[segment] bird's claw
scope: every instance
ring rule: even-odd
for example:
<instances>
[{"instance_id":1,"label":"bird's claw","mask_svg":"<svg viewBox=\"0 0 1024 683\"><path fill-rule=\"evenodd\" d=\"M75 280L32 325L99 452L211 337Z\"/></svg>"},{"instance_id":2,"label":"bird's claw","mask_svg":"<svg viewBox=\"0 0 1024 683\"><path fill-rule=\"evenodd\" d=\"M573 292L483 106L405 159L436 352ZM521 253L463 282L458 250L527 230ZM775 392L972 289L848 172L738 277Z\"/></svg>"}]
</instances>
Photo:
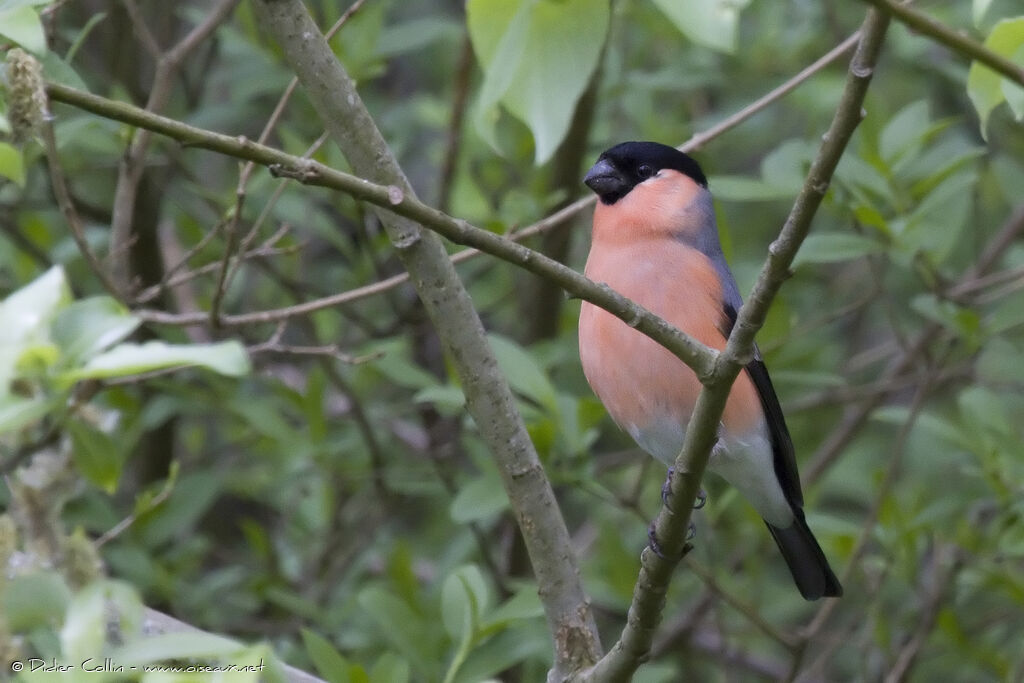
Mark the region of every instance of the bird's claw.
<instances>
[{"instance_id":1,"label":"bird's claw","mask_svg":"<svg viewBox=\"0 0 1024 683\"><path fill-rule=\"evenodd\" d=\"M674 472L674 467L669 466L667 476L661 488L661 499L663 504L669 511L674 513L669 503L668 499L672 491L672 479Z\"/></svg>"},{"instance_id":2,"label":"bird's claw","mask_svg":"<svg viewBox=\"0 0 1024 683\"><path fill-rule=\"evenodd\" d=\"M662 559L668 559L662 550L656 534L656 521L652 521L648 528L648 546L655 555ZM691 521L687 530L686 541L680 552L679 559L684 557L695 547L690 542L696 537L696 530L695 526Z\"/></svg>"},{"instance_id":3,"label":"bird's claw","mask_svg":"<svg viewBox=\"0 0 1024 683\"><path fill-rule=\"evenodd\" d=\"M663 504L670 512L674 512L669 503L668 499L672 491L672 480L674 473L674 467L669 466L667 476L661 488L661 499ZM705 506L707 499L707 494L702 488L698 493L693 508L696 510L701 509Z\"/></svg>"},{"instance_id":4,"label":"bird's claw","mask_svg":"<svg viewBox=\"0 0 1024 683\"><path fill-rule=\"evenodd\" d=\"M648 528L648 546L655 555L662 559L667 559L663 553L662 553L660 544L657 539L656 534L656 522L652 521Z\"/></svg>"}]
</instances>

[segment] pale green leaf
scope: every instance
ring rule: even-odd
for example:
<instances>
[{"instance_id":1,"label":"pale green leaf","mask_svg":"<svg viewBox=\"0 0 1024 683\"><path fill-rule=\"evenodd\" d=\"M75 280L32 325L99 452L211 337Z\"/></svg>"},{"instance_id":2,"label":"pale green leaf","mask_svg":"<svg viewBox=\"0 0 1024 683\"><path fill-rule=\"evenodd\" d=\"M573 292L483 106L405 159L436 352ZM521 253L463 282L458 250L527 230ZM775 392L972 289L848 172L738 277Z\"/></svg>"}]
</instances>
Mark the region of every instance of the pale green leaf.
<instances>
[{"instance_id":1,"label":"pale green leaf","mask_svg":"<svg viewBox=\"0 0 1024 683\"><path fill-rule=\"evenodd\" d=\"M491 146L496 146L494 131L498 103L529 128L534 138L536 163L540 164L549 159L566 134L576 105L597 65L608 26L610 12L608 1L578 0L469 0L466 6L468 31L475 51L484 68L485 76L478 100L475 121L477 130Z\"/></svg>"},{"instance_id":2,"label":"pale green leaf","mask_svg":"<svg viewBox=\"0 0 1024 683\"><path fill-rule=\"evenodd\" d=\"M521 589L504 603L488 614L486 620L489 628L495 625L505 625L513 621L538 618L544 615L544 610L535 585L530 584Z\"/></svg>"},{"instance_id":3,"label":"pale green leaf","mask_svg":"<svg viewBox=\"0 0 1024 683\"><path fill-rule=\"evenodd\" d=\"M411 667L407 660L392 653L384 653L377 661L372 668L369 674L370 683L408 683L411 678Z\"/></svg>"},{"instance_id":4,"label":"pale green leaf","mask_svg":"<svg viewBox=\"0 0 1024 683\"><path fill-rule=\"evenodd\" d=\"M508 378L513 390L537 403L551 414L557 414L558 409L556 391L554 386L539 364L530 353L511 340L496 334L490 334L489 339L500 366Z\"/></svg>"},{"instance_id":5,"label":"pale green leaf","mask_svg":"<svg viewBox=\"0 0 1024 683\"><path fill-rule=\"evenodd\" d=\"M49 51L39 57L39 60L43 67L43 73L47 79L85 92L89 91L88 86L73 67L69 63L54 52Z\"/></svg>"},{"instance_id":6,"label":"pale green leaf","mask_svg":"<svg viewBox=\"0 0 1024 683\"><path fill-rule=\"evenodd\" d=\"M235 662L239 653L246 649L244 645L238 641L210 633L198 631L184 631L156 635L143 638L128 643L111 655L111 659L120 665L129 666L138 666L182 659L212 659L228 662Z\"/></svg>"},{"instance_id":7,"label":"pale green leaf","mask_svg":"<svg viewBox=\"0 0 1024 683\"><path fill-rule=\"evenodd\" d=\"M126 308L110 296L97 296L74 302L59 312L53 321L51 329L51 340L61 348L64 363L77 363L122 340L129 335L141 324L141 320L130 314Z\"/></svg>"},{"instance_id":8,"label":"pale green leaf","mask_svg":"<svg viewBox=\"0 0 1024 683\"><path fill-rule=\"evenodd\" d=\"M879 140L879 153L888 165L892 166L900 158L915 148L920 141L930 122L929 104L927 100L918 100L906 106L894 115L882 130Z\"/></svg>"},{"instance_id":9,"label":"pale green leaf","mask_svg":"<svg viewBox=\"0 0 1024 683\"><path fill-rule=\"evenodd\" d=\"M712 188L716 199L734 201L767 201L792 198L794 193L790 187L782 185L775 185L760 179L741 176L721 175L709 177L709 187Z\"/></svg>"},{"instance_id":10,"label":"pale green leaf","mask_svg":"<svg viewBox=\"0 0 1024 683\"><path fill-rule=\"evenodd\" d=\"M439 664L436 660L435 647L438 634L436 622L429 624L411 609L407 603L378 586L372 586L361 591L357 597L357 601L370 621L375 622L385 636L398 651L413 663L415 668L423 674L424 678L431 678L431 673L436 671Z\"/></svg>"},{"instance_id":11,"label":"pale green leaf","mask_svg":"<svg viewBox=\"0 0 1024 683\"><path fill-rule=\"evenodd\" d=\"M23 7L33 7L51 4L54 0L0 0L0 12Z\"/></svg>"},{"instance_id":12,"label":"pale green leaf","mask_svg":"<svg viewBox=\"0 0 1024 683\"><path fill-rule=\"evenodd\" d=\"M0 8L0 36L4 36L29 51L37 55L43 55L47 49L44 29L38 13L29 3L8 8Z\"/></svg>"},{"instance_id":13,"label":"pale green leaf","mask_svg":"<svg viewBox=\"0 0 1024 683\"><path fill-rule=\"evenodd\" d=\"M970 67L967 83L967 92L979 116L982 136L987 140L987 122L992 111L1007 98L1001 76L976 60ZM1024 17L1019 17L998 22L984 43L987 48L1007 58L1015 59L1018 64L1024 65L1020 51L1024 43ZM1007 88L1012 92L1021 88L1015 84L1010 84ZM1014 98L1024 109L1024 103L1019 102L1020 95L1015 94Z\"/></svg>"},{"instance_id":14,"label":"pale green leaf","mask_svg":"<svg viewBox=\"0 0 1024 683\"><path fill-rule=\"evenodd\" d=\"M938 323L959 334L969 341L977 338L981 329L981 321L977 312L949 301L937 298L934 294L922 294L913 298L911 302L911 308L924 317Z\"/></svg>"},{"instance_id":15,"label":"pale green leaf","mask_svg":"<svg viewBox=\"0 0 1024 683\"><path fill-rule=\"evenodd\" d=\"M24 398L12 395L3 395L7 390L7 386L0 386L0 434L20 430L45 416L53 408L53 403L49 400L40 397Z\"/></svg>"},{"instance_id":16,"label":"pale green leaf","mask_svg":"<svg viewBox=\"0 0 1024 683\"><path fill-rule=\"evenodd\" d=\"M327 639L315 632L307 629L301 629L301 635L306 651L321 676L331 683L350 683L351 679L349 672L351 666L348 661Z\"/></svg>"},{"instance_id":17,"label":"pale green leaf","mask_svg":"<svg viewBox=\"0 0 1024 683\"><path fill-rule=\"evenodd\" d=\"M77 468L88 481L111 494L116 491L121 472L123 461L122 449L109 434L83 421L76 419L71 419L65 424L71 436L74 462Z\"/></svg>"},{"instance_id":18,"label":"pale green leaf","mask_svg":"<svg viewBox=\"0 0 1024 683\"><path fill-rule=\"evenodd\" d=\"M975 26L980 28L984 20L986 14L993 0L973 0L972 5L972 19Z\"/></svg>"},{"instance_id":19,"label":"pale green leaf","mask_svg":"<svg viewBox=\"0 0 1024 683\"><path fill-rule=\"evenodd\" d=\"M909 217L905 228L898 237L898 245L908 253L927 252L939 264L950 256L954 247L967 224L973 202L974 189L978 180L977 170L972 167L966 167L942 181L922 200Z\"/></svg>"},{"instance_id":20,"label":"pale green leaf","mask_svg":"<svg viewBox=\"0 0 1024 683\"><path fill-rule=\"evenodd\" d=\"M462 486L453 500L450 507L451 518L458 523L466 523L489 518L505 509L508 504L507 494L496 471L489 471Z\"/></svg>"},{"instance_id":21,"label":"pale green leaf","mask_svg":"<svg viewBox=\"0 0 1024 683\"><path fill-rule=\"evenodd\" d=\"M24 187L25 181L25 173L23 157L21 150L5 142L0 142L0 175L7 178L12 181L20 187Z\"/></svg>"},{"instance_id":22,"label":"pale green leaf","mask_svg":"<svg viewBox=\"0 0 1024 683\"><path fill-rule=\"evenodd\" d=\"M27 285L12 293L0 303L0 396L6 392L19 364L29 361L26 351L48 345L48 328L56 312L70 300L70 293L62 268L55 266Z\"/></svg>"},{"instance_id":23,"label":"pale green leaf","mask_svg":"<svg viewBox=\"0 0 1024 683\"><path fill-rule=\"evenodd\" d=\"M655 4L685 36L696 43L712 49L728 53L735 52L737 42L739 13L747 4L747 0L652 0Z\"/></svg>"},{"instance_id":24,"label":"pale green leaf","mask_svg":"<svg viewBox=\"0 0 1024 683\"><path fill-rule=\"evenodd\" d=\"M884 247L881 243L866 236L854 233L813 233L804 241L793 262L794 267L809 263L830 263L850 260L883 251Z\"/></svg>"},{"instance_id":25,"label":"pale green leaf","mask_svg":"<svg viewBox=\"0 0 1024 683\"><path fill-rule=\"evenodd\" d=\"M229 376L241 376L250 371L250 363L244 347L236 341L229 341L213 344L173 345L160 341L152 341L142 344L122 344L91 358L83 367L61 374L58 379L69 384L84 379L93 379L124 376L168 368L198 366Z\"/></svg>"},{"instance_id":26,"label":"pale green leaf","mask_svg":"<svg viewBox=\"0 0 1024 683\"><path fill-rule=\"evenodd\" d=\"M491 599L489 587L479 568L474 565L465 565L456 570L446 578L442 588L442 620L446 629L453 639L458 640L466 638L474 633L480 621L480 617L489 607Z\"/></svg>"},{"instance_id":27,"label":"pale green leaf","mask_svg":"<svg viewBox=\"0 0 1024 683\"><path fill-rule=\"evenodd\" d=\"M1004 77L1001 82L1001 90L1014 116L1018 122L1024 121L1024 87ZM1024 44L1016 52L1014 56L1014 61L1019 64L1024 65Z\"/></svg>"},{"instance_id":28,"label":"pale green leaf","mask_svg":"<svg viewBox=\"0 0 1024 683\"><path fill-rule=\"evenodd\" d=\"M40 571L34 573L5 580L0 591L0 612L4 615L7 627L15 633L29 631L38 627L58 625L72 596L63 578L56 572Z\"/></svg>"},{"instance_id":29,"label":"pale green leaf","mask_svg":"<svg viewBox=\"0 0 1024 683\"><path fill-rule=\"evenodd\" d=\"M60 635L62 653L69 661L80 662L90 658L102 659L108 626L116 618L122 640L138 632L141 627L143 616L143 605L134 588L129 584L117 581L102 580L84 587L74 598L69 606Z\"/></svg>"},{"instance_id":30,"label":"pale green leaf","mask_svg":"<svg viewBox=\"0 0 1024 683\"><path fill-rule=\"evenodd\" d=\"M437 385L427 387L416 392L413 397L413 401L417 403L427 403L433 405L441 414L452 415L456 414L464 408L465 402L465 396L460 387L452 385Z\"/></svg>"},{"instance_id":31,"label":"pale green leaf","mask_svg":"<svg viewBox=\"0 0 1024 683\"><path fill-rule=\"evenodd\" d=\"M12 293L0 303L0 346L17 344L26 340L40 337L58 310L70 301L70 293L63 269L59 266L54 266L30 283Z\"/></svg>"}]
</instances>

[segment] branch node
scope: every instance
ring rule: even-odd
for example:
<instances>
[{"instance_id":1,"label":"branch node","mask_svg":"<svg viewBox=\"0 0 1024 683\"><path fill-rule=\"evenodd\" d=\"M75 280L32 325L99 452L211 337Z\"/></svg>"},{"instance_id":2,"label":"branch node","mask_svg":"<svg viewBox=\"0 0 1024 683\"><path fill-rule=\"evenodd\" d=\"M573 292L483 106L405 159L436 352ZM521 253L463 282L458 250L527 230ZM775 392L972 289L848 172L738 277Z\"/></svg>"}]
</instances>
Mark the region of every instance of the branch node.
<instances>
[{"instance_id":1,"label":"branch node","mask_svg":"<svg viewBox=\"0 0 1024 683\"><path fill-rule=\"evenodd\" d=\"M852 64L850 70L852 75L858 78L870 78L873 74L874 69L871 66L858 64Z\"/></svg>"},{"instance_id":2,"label":"branch node","mask_svg":"<svg viewBox=\"0 0 1024 683\"><path fill-rule=\"evenodd\" d=\"M395 185L387 185L387 191L388 201L393 205L399 205L404 199L404 193L402 189Z\"/></svg>"},{"instance_id":3,"label":"branch node","mask_svg":"<svg viewBox=\"0 0 1024 683\"><path fill-rule=\"evenodd\" d=\"M307 163L297 163L291 166L287 166L283 164L271 164L267 166L272 176L296 180L304 184L320 178L321 174L318 168L311 162Z\"/></svg>"}]
</instances>

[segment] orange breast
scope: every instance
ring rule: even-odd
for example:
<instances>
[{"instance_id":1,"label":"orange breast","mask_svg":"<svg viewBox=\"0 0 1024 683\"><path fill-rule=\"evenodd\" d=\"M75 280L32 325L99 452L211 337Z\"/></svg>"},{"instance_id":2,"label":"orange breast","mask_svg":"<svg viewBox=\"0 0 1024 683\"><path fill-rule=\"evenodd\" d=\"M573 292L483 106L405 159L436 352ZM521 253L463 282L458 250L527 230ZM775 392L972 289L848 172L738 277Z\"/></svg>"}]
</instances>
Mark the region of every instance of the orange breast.
<instances>
[{"instance_id":1,"label":"orange breast","mask_svg":"<svg viewBox=\"0 0 1024 683\"><path fill-rule=\"evenodd\" d=\"M692 370L660 345L603 310L584 302L580 319L580 354L584 372L591 386L618 425L636 437L636 431L665 420L672 420L684 428L690 417L701 387ZM588 259L585 273L593 280L606 283L618 292L640 304L706 345L721 350L726 342L717 326L722 318L721 287L711 262L702 254L678 241L662 237L595 244ZM735 434L745 434L759 423L762 408L755 389L745 372L741 373L733 387L722 419L725 429Z\"/></svg>"}]
</instances>

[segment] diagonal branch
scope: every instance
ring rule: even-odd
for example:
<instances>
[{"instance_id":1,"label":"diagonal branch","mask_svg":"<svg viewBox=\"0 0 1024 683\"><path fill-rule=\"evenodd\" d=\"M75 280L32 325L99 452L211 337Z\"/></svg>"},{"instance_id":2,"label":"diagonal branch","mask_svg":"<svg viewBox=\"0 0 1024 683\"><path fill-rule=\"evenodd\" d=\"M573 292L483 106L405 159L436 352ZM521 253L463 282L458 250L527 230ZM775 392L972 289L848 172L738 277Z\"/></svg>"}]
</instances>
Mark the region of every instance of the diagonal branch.
<instances>
[{"instance_id":1,"label":"diagonal branch","mask_svg":"<svg viewBox=\"0 0 1024 683\"><path fill-rule=\"evenodd\" d=\"M127 103L111 100L55 83L47 83L47 91L50 98L108 118L125 122L175 139L191 147L201 148L268 166L277 174L294 178L306 184L333 189L415 221L455 243L470 246L519 266L538 275L555 280L570 294L607 310L664 346L693 368L701 378L711 372L717 352L692 339L650 312L607 287L592 281L568 267L509 239L450 216L427 205L395 185L378 184L331 168L317 161L292 155L247 139L208 131L145 110ZM288 317L324 308L317 300L274 312L221 317L224 326L276 322ZM208 313L193 313L188 316L167 316L166 323L208 323ZM153 322L162 322L165 318L158 312L147 312L143 317ZM564 220L567 209L552 215L549 220Z\"/></svg>"},{"instance_id":2,"label":"diagonal branch","mask_svg":"<svg viewBox=\"0 0 1024 683\"><path fill-rule=\"evenodd\" d=\"M871 9L862 27L860 43L850 65L846 85L832 122L791 211L778 237L769 249L769 254L751 295L739 312L736 325L697 401L681 453L677 456L669 495L655 522L655 532L660 543L663 557L646 548L641 557L641 567L627 621L620 638L599 663L573 681L627 681L648 655L654 631L659 623L670 576L686 550L685 541L690 515L710 453L717 436L717 429L732 384L741 369L753 356L755 334L763 324L770 304L788 274L791 263L809 230L811 221L826 192L834 170L863 114L862 105L888 24L888 15Z\"/></svg>"},{"instance_id":3,"label":"diagonal branch","mask_svg":"<svg viewBox=\"0 0 1024 683\"><path fill-rule=\"evenodd\" d=\"M582 589L565 522L506 379L498 365L480 319L438 236L417 222L417 218L388 211L378 204L376 213L407 272L461 382L467 407L495 460L529 554L555 647L554 671L567 673L595 661L601 648L594 618ZM254 0L251 5L260 25L282 49L285 59L299 78L315 110L356 173L388 186L385 191L393 204L412 202L419 204L407 179L357 92L354 82L339 62L301 0Z\"/></svg>"},{"instance_id":4,"label":"diagonal branch","mask_svg":"<svg viewBox=\"0 0 1024 683\"><path fill-rule=\"evenodd\" d=\"M895 18L913 30L926 36L967 58L981 63L1005 77L1024 86L1024 68L1007 58L989 49L983 45L921 12L904 4L900 4L891 0L863 0Z\"/></svg>"}]
</instances>

